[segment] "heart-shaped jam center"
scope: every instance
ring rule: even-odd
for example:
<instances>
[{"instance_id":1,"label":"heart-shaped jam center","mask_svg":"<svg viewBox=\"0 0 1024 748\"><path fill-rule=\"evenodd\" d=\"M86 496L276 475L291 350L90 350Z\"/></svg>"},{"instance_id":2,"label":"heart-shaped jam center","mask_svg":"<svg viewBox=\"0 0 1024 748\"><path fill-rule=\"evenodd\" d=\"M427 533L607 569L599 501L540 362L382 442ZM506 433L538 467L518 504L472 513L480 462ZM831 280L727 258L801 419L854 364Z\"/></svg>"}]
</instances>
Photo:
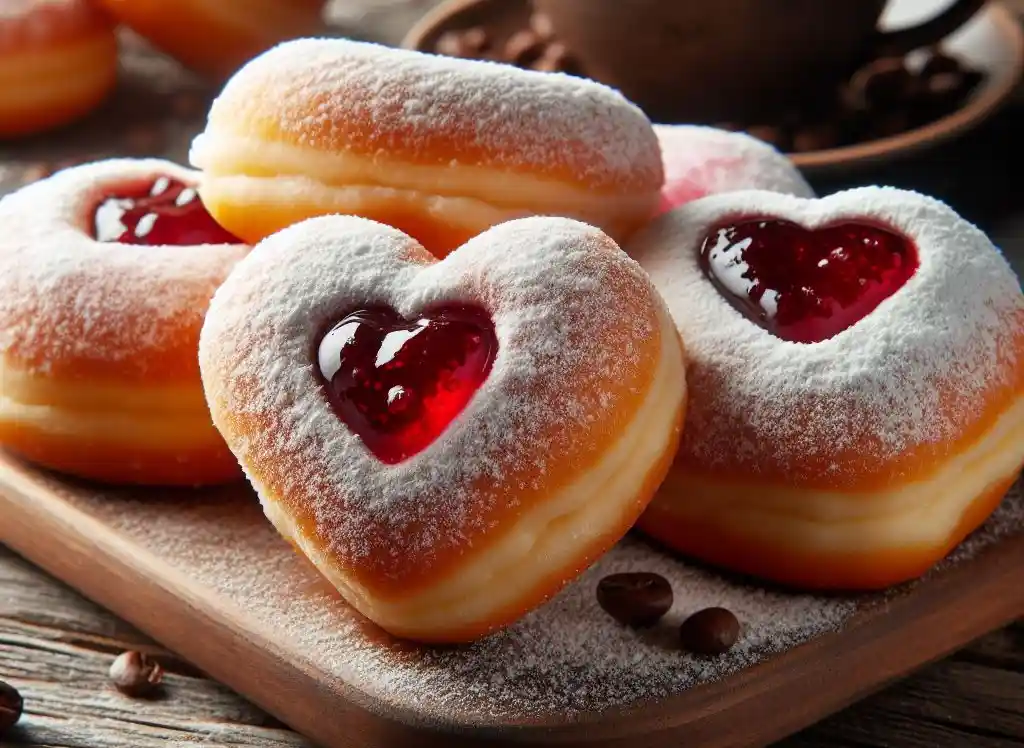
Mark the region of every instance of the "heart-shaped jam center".
<instances>
[{"instance_id":1,"label":"heart-shaped jam center","mask_svg":"<svg viewBox=\"0 0 1024 748\"><path fill-rule=\"evenodd\" d=\"M779 338L797 343L812 343L826 340L857 323L906 283L918 267L917 249L906 237L873 224L845 222L813 230L782 220L748 220L719 225L706 235L700 253L701 267L706 275L735 308Z\"/></svg>"},{"instance_id":2,"label":"heart-shaped jam center","mask_svg":"<svg viewBox=\"0 0 1024 748\"><path fill-rule=\"evenodd\" d=\"M125 194L108 197L97 207L94 218L94 236L99 241L153 246L157 245L190 246L209 244L235 244L241 241L218 225L203 206L194 187L168 177L160 177L151 184L143 184Z\"/></svg>"},{"instance_id":3,"label":"heart-shaped jam center","mask_svg":"<svg viewBox=\"0 0 1024 748\"><path fill-rule=\"evenodd\" d=\"M385 464L396 464L423 450L437 438L468 403L489 373L498 349L493 323L485 311L468 305L436 308L411 321L386 308L363 309L348 314L328 332L319 344L318 363L333 408L344 423L361 438L369 450Z\"/></svg>"}]
</instances>

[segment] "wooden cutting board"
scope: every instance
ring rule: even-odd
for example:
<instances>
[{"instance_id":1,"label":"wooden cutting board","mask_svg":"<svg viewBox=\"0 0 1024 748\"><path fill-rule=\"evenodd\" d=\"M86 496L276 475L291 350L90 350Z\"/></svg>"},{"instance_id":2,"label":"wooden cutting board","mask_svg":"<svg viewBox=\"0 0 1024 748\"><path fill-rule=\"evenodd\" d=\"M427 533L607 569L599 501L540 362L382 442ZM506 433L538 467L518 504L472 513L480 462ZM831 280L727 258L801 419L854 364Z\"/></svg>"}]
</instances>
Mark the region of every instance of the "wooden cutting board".
<instances>
[{"instance_id":1,"label":"wooden cutting board","mask_svg":"<svg viewBox=\"0 0 1024 748\"><path fill-rule=\"evenodd\" d=\"M705 748L763 745L806 726L910 670L1024 614L1024 502L1019 483L990 522L926 580L887 595L855 598L805 596L764 589L685 564L638 538L628 538L564 593L505 633L468 648L426 649L391 639L345 605L311 567L278 538L262 516L253 494L244 486L206 491L111 490L54 477L0 453L0 540L326 747L377 748L544 744L580 746L701 746ZM673 582L677 601L663 626L639 634L619 627L594 603L594 585L603 574L627 569L659 571ZM744 623L743 639L730 654L700 660L677 649L677 624L687 613L710 604L723 604L737 612Z\"/></svg>"}]
</instances>

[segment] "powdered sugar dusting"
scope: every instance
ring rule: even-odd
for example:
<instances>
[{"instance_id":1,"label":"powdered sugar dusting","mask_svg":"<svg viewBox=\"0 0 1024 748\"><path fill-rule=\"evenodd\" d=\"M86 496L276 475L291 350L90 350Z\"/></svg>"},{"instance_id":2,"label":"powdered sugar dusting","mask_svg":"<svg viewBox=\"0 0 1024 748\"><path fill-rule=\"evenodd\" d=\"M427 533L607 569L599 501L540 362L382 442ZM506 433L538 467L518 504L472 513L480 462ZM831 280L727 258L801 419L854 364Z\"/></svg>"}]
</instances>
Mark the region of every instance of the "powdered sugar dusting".
<instances>
[{"instance_id":1,"label":"powdered sugar dusting","mask_svg":"<svg viewBox=\"0 0 1024 748\"><path fill-rule=\"evenodd\" d=\"M1009 265L984 234L938 201L911 192L875 187L846 191L815 201L761 191L736 192L700 199L662 217L628 246L649 273L668 304L690 353L688 379L693 394L681 451L705 467L746 472L761 470L818 485L878 470L899 477L899 459L909 448L924 447L946 455L953 441L978 417L978 405L993 388L1020 388L1024 360L1019 360L1024 312L1024 297ZM921 265L910 281L854 326L823 342L805 345L780 340L735 311L704 276L697 263L701 242L709 230L722 220L763 216L787 219L811 228L845 220L875 221L905 234L917 245Z\"/></svg>"},{"instance_id":2,"label":"powdered sugar dusting","mask_svg":"<svg viewBox=\"0 0 1024 748\"><path fill-rule=\"evenodd\" d=\"M569 219L531 218L505 223L478 236L438 264L402 232L364 219L334 216L309 220L267 239L242 261L213 299L200 340L200 367L215 422L266 501L283 501L294 518L314 525L315 536L347 570L369 572L402 590L453 553L468 554L479 540L503 529L500 518L519 507L525 511L558 486L549 484L544 460L555 454L565 463L592 464L603 441L593 436L623 428L633 408L622 404L631 387L644 388L657 367L660 350L656 305L661 304L643 271L599 230ZM384 304L406 317L448 301L481 305L492 317L499 346L491 372L468 406L427 449L396 465L382 465L340 421L327 400L311 355L324 331L351 310Z\"/></svg>"},{"instance_id":3,"label":"powdered sugar dusting","mask_svg":"<svg viewBox=\"0 0 1024 748\"><path fill-rule=\"evenodd\" d=\"M684 196L688 200L719 193L740 190L761 189L804 197L814 197L813 190L788 158L770 145L743 133L731 132L711 127L690 125L655 125L654 129L661 147L665 174L665 196ZM676 198L675 204L682 204L682 200Z\"/></svg>"},{"instance_id":4,"label":"powdered sugar dusting","mask_svg":"<svg viewBox=\"0 0 1024 748\"><path fill-rule=\"evenodd\" d=\"M194 185L197 173L162 160L112 160L68 169L4 197L0 202L0 343L0 355L33 373L57 375L61 370L80 376L79 365L114 364L122 378L144 378L151 382L178 373L167 370L166 352L183 345L194 345L204 311L215 288L247 249L243 246L159 247L96 242L92 237L93 212L101 200L120 189L167 175ZM194 367L194 357L184 357Z\"/></svg>"},{"instance_id":5,"label":"powdered sugar dusting","mask_svg":"<svg viewBox=\"0 0 1024 748\"><path fill-rule=\"evenodd\" d=\"M398 154L416 161L454 167L462 164L547 174L560 166L595 187L624 186L653 190L663 179L657 140L646 116L614 90L590 81L561 74L544 74L493 63L450 58L337 39L308 39L284 43L246 65L227 85L211 109L207 133L236 133L247 124L258 123L264 138L280 132L288 141L314 148L357 150L370 154Z\"/></svg>"},{"instance_id":6,"label":"powdered sugar dusting","mask_svg":"<svg viewBox=\"0 0 1024 748\"><path fill-rule=\"evenodd\" d=\"M241 616L250 630L281 648L297 668L313 671L329 685L352 684L363 706L393 718L429 724L447 723L456 713L462 726L501 724L526 719L562 718L575 713L594 714L618 705L638 705L722 678L821 635L840 630L865 611L876 610L1002 541L1024 533L1024 500L1019 482L988 522L924 580L881 595L825 597L770 591L684 563L634 536L625 539L557 597L506 630L470 646L435 649L394 641L345 605L320 576L278 537L261 515L254 498L244 489L208 491L201 495L155 492L140 500L132 493L63 488L56 479L51 482L68 500L111 527L139 553L153 556L211 596L218 612ZM604 574L630 570L654 571L667 577L674 588L676 603L665 620L654 629L638 633L618 625L595 602L595 585ZM677 649L676 625L688 614L707 605L724 605L737 613L742 623L741 639L734 649L718 658L695 658Z\"/></svg>"}]
</instances>

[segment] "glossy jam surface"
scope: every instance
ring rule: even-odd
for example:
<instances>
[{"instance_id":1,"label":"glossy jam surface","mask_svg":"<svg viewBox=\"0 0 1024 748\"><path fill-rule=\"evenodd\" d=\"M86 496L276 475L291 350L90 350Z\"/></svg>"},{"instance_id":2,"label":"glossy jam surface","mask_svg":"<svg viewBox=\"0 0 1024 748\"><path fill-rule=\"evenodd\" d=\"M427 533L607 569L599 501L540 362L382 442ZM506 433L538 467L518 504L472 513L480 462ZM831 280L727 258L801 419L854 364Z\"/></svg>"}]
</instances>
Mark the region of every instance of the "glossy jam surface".
<instances>
[{"instance_id":1,"label":"glossy jam surface","mask_svg":"<svg viewBox=\"0 0 1024 748\"><path fill-rule=\"evenodd\" d=\"M193 187L168 177L161 177L150 184L143 184L134 190L125 190L124 194L109 196L97 207L94 219L94 234L97 241L153 246L157 245L190 246L208 244L235 244L241 241L219 226L206 210Z\"/></svg>"},{"instance_id":2,"label":"glossy jam surface","mask_svg":"<svg viewBox=\"0 0 1024 748\"><path fill-rule=\"evenodd\" d=\"M387 464L396 464L430 446L465 407L488 376L498 349L493 323L485 311L469 306L450 306L432 310L411 321L386 308L370 308L349 313L324 336L318 349L318 366L334 411L378 459Z\"/></svg>"},{"instance_id":3,"label":"glossy jam surface","mask_svg":"<svg viewBox=\"0 0 1024 748\"><path fill-rule=\"evenodd\" d=\"M782 220L734 221L714 228L704 239L700 255L701 266L706 275L735 308L779 338L797 343L814 343L829 339L865 317L909 280L918 267L917 249L906 237L869 223L845 222L813 230Z\"/></svg>"}]
</instances>

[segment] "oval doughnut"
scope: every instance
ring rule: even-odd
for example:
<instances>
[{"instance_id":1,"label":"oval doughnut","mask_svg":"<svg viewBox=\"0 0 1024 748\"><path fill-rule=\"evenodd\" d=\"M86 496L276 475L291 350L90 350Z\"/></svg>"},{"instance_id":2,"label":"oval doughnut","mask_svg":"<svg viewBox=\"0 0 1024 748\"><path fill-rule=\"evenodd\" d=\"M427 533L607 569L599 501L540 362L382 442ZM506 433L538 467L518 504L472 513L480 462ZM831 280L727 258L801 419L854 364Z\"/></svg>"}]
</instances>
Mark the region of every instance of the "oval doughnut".
<instances>
[{"instance_id":1,"label":"oval doughnut","mask_svg":"<svg viewBox=\"0 0 1024 748\"><path fill-rule=\"evenodd\" d=\"M623 535L646 505L673 457L686 400L683 350L668 313L640 269L601 231L568 219L532 218L507 222L473 239L440 262L402 232L364 219L333 216L305 221L266 240L239 264L212 302L200 341L200 367L213 418L251 480L271 521L359 611L395 635L434 642L467 641L513 621L563 587Z\"/></svg>"},{"instance_id":2,"label":"oval doughnut","mask_svg":"<svg viewBox=\"0 0 1024 748\"><path fill-rule=\"evenodd\" d=\"M758 190L705 197L663 216L629 246L668 304L688 348L691 402L680 452L661 491L638 525L673 548L722 566L799 587L838 589L882 588L923 574L988 517L1015 479L1024 461L1024 296L1009 265L984 234L937 200L900 190L870 186L812 201ZM759 307L736 306L732 288L760 299ZM787 292L785 274L768 281L773 266L802 278ZM820 332L851 309L856 310L839 331Z\"/></svg>"},{"instance_id":3,"label":"oval doughnut","mask_svg":"<svg viewBox=\"0 0 1024 748\"><path fill-rule=\"evenodd\" d=\"M112 21L86 0L7 0L0 12L0 137L25 136L70 123L95 109L115 86L117 70L117 42Z\"/></svg>"},{"instance_id":4,"label":"oval doughnut","mask_svg":"<svg viewBox=\"0 0 1024 748\"><path fill-rule=\"evenodd\" d=\"M195 173L161 160L114 160L72 168L0 199L0 360L0 444L44 466L86 478L119 483L197 485L241 478L238 466L211 423L203 396L196 357L200 327L211 295L247 248L234 242L189 246L144 245L97 240L114 229L115 235L138 218L135 234L188 230L191 237L233 240L211 221L195 197ZM164 192L175 204L143 215L124 211L128 205L145 205L141 196L159 192L158 185L169 191L192 185L180 193ZM140 196L131 203L111 198L127 196Z\"/></svg>"},{"instance_id":5,"label":"oval doughnut","mask_svg":"<svg viewBox=\"0 0 1024 748\"><path fill-rule=\"evenodd\" d=\"M202 198L219 221L237 235L252 242L308 217L332 213L358 215L400 228L440 257L491 225L525 215L546 214L574 217L598 226L620 241L646 222L657 207L663 175L657 139L646 117L617 93L596 83L563 75L535 73L492 63L453 59L341 40L301 40L279 46L246 66L229 82L211 109L206 130L194 141L190 161L204 172Z\"/></svg>"}]
</instances>

